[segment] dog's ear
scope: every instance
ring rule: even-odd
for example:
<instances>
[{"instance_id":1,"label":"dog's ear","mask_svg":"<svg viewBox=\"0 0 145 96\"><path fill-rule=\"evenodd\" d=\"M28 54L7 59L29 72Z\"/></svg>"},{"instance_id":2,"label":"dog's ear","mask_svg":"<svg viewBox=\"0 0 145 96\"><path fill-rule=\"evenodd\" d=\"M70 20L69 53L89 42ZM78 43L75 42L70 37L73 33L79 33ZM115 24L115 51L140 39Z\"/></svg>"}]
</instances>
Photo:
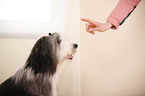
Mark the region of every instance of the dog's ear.
<instances>
[{"instance_id":1,"label":"dog's ear","mask_svg":"<svg viewBox=\"0 0 145 96\"><path fill-rule=\"evenodd\" d=\"M36 43L33 48L29 57L26 63L26 68L30 67L31 68L33 69L35 74L40 73L49 73L49 75L53 75L56 71L57 63L58 62L56 54L55 45L54 46L53 42L50 37L46 36L45 36L41 38L36 42Z\"/></svg>"}]
</instances>

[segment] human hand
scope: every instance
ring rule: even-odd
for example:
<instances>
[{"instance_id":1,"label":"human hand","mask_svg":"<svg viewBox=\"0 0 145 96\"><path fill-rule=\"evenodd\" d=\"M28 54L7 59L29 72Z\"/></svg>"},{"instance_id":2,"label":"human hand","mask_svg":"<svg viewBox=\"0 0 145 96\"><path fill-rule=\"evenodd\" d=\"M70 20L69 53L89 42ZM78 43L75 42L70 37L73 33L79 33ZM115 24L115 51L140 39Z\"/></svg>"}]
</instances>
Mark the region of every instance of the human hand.
<instances>
[{"instance_id":1,"label":"human hand","mask_svg":"<svg viewBox=\"0 0 145 96\"><path fill-rule=\"evenodd\" d=\"M104 23L97 22L89 19L81 18L82 21L88 22L86 25L86 31L94 35L96 33L94 31L104 32L112 27L112 24L108 22Z\"/></svg>"}]
</instances>

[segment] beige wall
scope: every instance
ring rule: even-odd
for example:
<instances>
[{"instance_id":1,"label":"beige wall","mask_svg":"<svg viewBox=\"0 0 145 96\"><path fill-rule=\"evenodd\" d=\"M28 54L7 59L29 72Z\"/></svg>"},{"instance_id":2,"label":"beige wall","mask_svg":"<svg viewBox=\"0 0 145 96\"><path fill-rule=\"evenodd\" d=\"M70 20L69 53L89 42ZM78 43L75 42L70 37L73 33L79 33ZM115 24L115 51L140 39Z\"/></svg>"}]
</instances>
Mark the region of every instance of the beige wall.
<instances>
[{"instance_id":1,"label":"beige wall","mask_svg":"<svg viewBox=\"0 0 145 96\"><path fill-rule=\"evenodd\" d=\"M88 34L85 30L85 23L81 21L81 31L80 36L81 36L80 40L81 46L80 50L80 54L81 60L80 58L81 66L81 90L82 96L145 96L145 11L144 13L145 5L144 7L145 1L143 0L142 1L139 5L131 15L125 22L124 24L115 31L113 30L109 30L104 33L98 33L97 31L95 36ZM89 18L97 21L104 22L118 1L119 0L80 0L80 9L81 17Z\"/></svg>"},{"instance_id":2,"label":"beige wall","mask_svg":"<svg viewBox=\"0 0 145 96\"><path fill-rule=\"evenodd\" d=\"M14 74L14 73L20 66L24 65L25 62L30 53L31 49L34 44L35 40L33 39L28 39L12 38L0 38L0 82L2 82L9 77Z\"/></svg>"}]
</instances>

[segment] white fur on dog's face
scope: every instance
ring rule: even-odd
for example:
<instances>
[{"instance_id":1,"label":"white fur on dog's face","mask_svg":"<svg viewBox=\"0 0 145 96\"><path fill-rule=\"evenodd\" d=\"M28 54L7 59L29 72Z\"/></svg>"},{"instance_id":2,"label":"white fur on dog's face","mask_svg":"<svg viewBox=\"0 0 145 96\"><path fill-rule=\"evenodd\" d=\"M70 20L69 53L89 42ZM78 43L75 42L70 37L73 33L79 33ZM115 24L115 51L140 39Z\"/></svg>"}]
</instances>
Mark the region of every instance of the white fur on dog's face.
<instances>
[{"instance_id":1,"label":"white fur on dog's face","mask_svg":"<svg viewBox=\"0 0 145 96\"><path fill-rule=\"evenodd\" d=\"M62 40L60 44L60 51L59 49L60 53L59 56L60 54L59 58L60 56L60 61L65 60L63 59L68 59L69 60L73 59L73 56L76 51L76 48L73 47L74 44L68 41Z\"/></svg>"}]
</instances>

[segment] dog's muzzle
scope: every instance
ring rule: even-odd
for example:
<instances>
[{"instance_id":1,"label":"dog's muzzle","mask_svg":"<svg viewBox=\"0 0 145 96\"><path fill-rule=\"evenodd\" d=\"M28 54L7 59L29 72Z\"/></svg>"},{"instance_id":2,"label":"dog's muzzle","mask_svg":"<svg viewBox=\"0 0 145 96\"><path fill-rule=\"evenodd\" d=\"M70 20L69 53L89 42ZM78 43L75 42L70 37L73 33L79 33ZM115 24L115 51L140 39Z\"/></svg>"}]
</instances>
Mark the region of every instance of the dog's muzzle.
<instances>
[{"instance_id":1,"label":"dog's muzzle","mask_svg":"<svg viewBox=\"0 0 145 96\"><path fill-rule=\"evenodd\" d=\"M74 56L73 56L76 52L77 47L78 49L78 44L73 44L73 50L72 54L67 57L69 58L67 59L72 60Z\"/></svg>"}]
</instances>

